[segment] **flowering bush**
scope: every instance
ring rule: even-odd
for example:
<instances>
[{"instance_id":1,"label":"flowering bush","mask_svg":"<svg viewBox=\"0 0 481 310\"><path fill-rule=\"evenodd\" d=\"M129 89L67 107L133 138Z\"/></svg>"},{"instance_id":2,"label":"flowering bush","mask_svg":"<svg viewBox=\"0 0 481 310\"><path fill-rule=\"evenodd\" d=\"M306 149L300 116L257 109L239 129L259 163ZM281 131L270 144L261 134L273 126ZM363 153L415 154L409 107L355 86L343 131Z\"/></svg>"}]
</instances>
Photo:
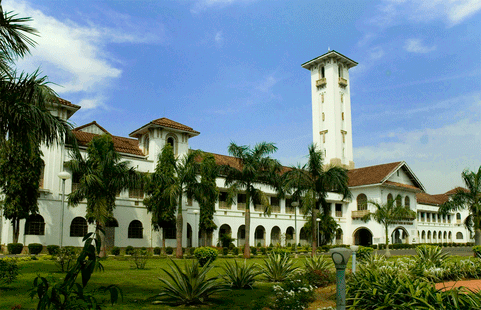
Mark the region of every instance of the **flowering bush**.
<instances>
[{"instance_id":1,"label":"flowering bush","mask_svg":"<svg viewBox=\"0 0 481 310\"><path fill-rule=\"evenodd\" d=\"M276 300L274 305L274 309L290 310L305 309L308 305L308 304L314 300L314 289L302 275L296 275L296 276L283 282L281 285L274 285L273 288L276 296Z\"/></svg>"}]
</instances>

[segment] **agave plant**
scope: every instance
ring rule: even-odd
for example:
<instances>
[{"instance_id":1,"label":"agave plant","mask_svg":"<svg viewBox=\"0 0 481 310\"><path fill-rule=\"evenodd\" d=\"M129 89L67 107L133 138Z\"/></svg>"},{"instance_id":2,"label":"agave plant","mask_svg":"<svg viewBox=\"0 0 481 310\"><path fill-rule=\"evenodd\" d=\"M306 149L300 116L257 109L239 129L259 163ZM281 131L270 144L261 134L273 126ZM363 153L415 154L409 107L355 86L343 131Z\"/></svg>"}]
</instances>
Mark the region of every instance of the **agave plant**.
<instances>
[{"instance_id":1,"label":"agave plant","mask_svg":"<svg viewBox=\"0 0 481 310\"><path fill-rule=\"evenodd\" d=\"M421 245L416 248L417 255L416 259L419 264L425 267L440 267L443 261L449 257L449 254L443 253L441 248L437 246Z\"/></svg>"},{"instance_id":2,"label":"agave plant","mask_svg":"<svg viewBox=\"0 0 481 310\"><path fill-rule=\"evenodd\" d=\"M294 266L294 262L288 256L276 254L268 254L268 258L264 260L265 265L261 267L261 272L269 282L281 282L293 275L295 271L297 271L299 267Z\"/></svg>"},{"instance_id":3,"label":"agave plant","mask_svg":"<svg viewBox=\"0 0 481 310\"><path fill-rule=\"evenodd\" d=\"M253 284L255 283L255 279L260 273L259 266L255 263L248 265L245 259L243 264L238 264L236 260L234 260L234 263L225 263L223 267L224 273L223 278L230 284L231 288L240 289L253 288Z\"/></svg>"},{"instance_id":4,"label":"agave plant","mask_svg":"<svg viewBox=\"0 0 481 310\"><path fill-rule=\"evenodd\" d=\"M184 304L188 305L204 303L207 298L211 295L218 292L229 290L229 286L224 283L218 281L219 277L218 276L207 278L207 273L214 267L206 265L201 268L196 260L191 263L186 262L184 266L185 270L184 272L175 262L171 260L172 265L169 265L171 271L162 268L171 281L165 279L159 278L162 283L162 290L159 296L164 298L163 301L179 304Z\"/></svg>"},{"instance_id":5,"label":"agave plant","mask_svg":"<svg viewBox=\"0 0 481 310\"><path fill-rule=\"evenodd\" d=\"M334 267L332 262L321 255L317 256L307 257L304 263L306 271L323 270L328 270Z\"/></svg>"}]
</instances>

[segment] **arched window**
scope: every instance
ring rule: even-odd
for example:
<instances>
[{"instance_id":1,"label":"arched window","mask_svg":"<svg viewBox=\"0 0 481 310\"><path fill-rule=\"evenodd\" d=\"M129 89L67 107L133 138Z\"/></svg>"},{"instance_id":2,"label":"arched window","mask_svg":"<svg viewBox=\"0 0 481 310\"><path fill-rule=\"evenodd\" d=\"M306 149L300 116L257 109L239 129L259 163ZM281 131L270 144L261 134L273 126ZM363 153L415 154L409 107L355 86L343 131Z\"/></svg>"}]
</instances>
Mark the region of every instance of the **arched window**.
<instances>
[{"instance_id":1,"label":"arched window","mask_svg":"<svg viewBox=\"0 0 481 310\"><path fill-rule=\"evenodd\" d=\"M387 199L388 203L393 201L393 196L390 192L387 197Z\"/></svg>"},{"instance_id":2,"label":"arched window","mask_svg":"<svg viewBox=\"0 0 481 310\"><path fill-rule=\"evenodd\" d=\"M409 196L406 196L405 199L405 204L404 204L406 208L410 208L410 200Z\"/></svg>"},{"instance_id":3,"label":"arched window","mask_svg":"<svg viewBox=\"0 0 481 310\"><path fill-rule=\"evenodd\" d=\"M87 233L87 221L82 217L77 217L72 220L70 227L70 237L82 237L86 235Z\"/></svg>"},{"instance_id":4,"label":"arched window","mask_svg":"<svg viewBox=\"0 0 481 310\"><path fill-rule=\"evenodd\" d=\"M397 207L401 207L402 205L402 199L400 195L399 194L396 198L396 205Z\"/></svg>"},{"instance_id":5,"label":"arched window","mask_svg":"<svg viewBox=\"0 0 481 310\"><path fill-rule=\"evenodd\" d=\"M367 196L364 194L359 194L357 197L357 210L367 210Z\"/></svg>"},{"instance_id":6,"label":"arched window","mask_svg":"<svg viewBox=\"0 0 481 310\"><path fill-rule=\"evenodd\" d=\"M143 146L145 156L149 154L149 150L150 140L148 132L144 137Z\"/></svg>"},{"instance_id":7,"label":"arched window","mask_svg":"<svg viewBox=\"0 0 481 310\"><path fill-rule=\"evenodd\" d=\"M45 223L44 219L41 215L37 214L33 215L30 215L27 219L25 225L25 230L24 234L27 235L45 235Z\"/></svg>"},{"instance_id":8,"label":"arched window","mask_svg":"<svg viewBox=\"0 0 481 310\"><path fill-rule=\"evenodd\" d=\"M177 155L178 151L177 141L178 141L176 136L173 134L171 133L167 135L166 139L166 143L171 145L173 149L173 153Z\"/></svg>"},{"instance_id":9,"label":"arched window","mask_svg":"<svg viewBox=\"0 0 481 310\"><path fill-rule=\"evenodd\" d=\"M456 214L456 219L459 220L461 220L461 214L459 213Z\"/></svg>"},{"instance_id":10,"label":"arched window","mask_svg":"<svg viewBox=\"0 0 481 310\"><path fill-rule=\"evenodd\" d=\"M141 222L137 220L133 220L129 225L128 230L128 238L133 238L142 239L143 237L143 229L142 224Z\"/></svg>"},{"instance_id":11,"label":"arched window","mask_svg":"<svg viewBox=\"0 0 481 310\"><path fill-rule=\"evenodd\" d=\"M463 234L461 232L457 232L456 235L456 239L463 239Z\"/></svg>"}]
</instances>

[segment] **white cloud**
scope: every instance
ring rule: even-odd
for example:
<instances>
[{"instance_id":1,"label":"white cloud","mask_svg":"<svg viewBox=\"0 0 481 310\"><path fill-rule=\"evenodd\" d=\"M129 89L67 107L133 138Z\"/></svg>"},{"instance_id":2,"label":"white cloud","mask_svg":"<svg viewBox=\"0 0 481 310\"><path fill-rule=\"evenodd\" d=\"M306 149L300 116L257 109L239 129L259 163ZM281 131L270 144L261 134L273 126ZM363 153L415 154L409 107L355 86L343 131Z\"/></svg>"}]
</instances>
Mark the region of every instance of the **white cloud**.
<instances>
[{"instance_id":1,"label":"white cloud","mask_svg":"<svg viewBox=\"0 0 481 310\"><path fill-rule=\"evenodd\" d=\"M195 3L191 9L191 13L192 13L196 14L211 8L222 8L231 5L235 3L245 3L254 1L256 0L196 0Z\"/></svg>"},{"instance_id":2,"label":"white cloud","mask_svg":"<svg viewBox=\"0 0 481 310\"><path fill-rule=\"evenodd\" d=\"M456 186L462 186L460 175L465 168L473 170L481 165L479 155L481 151L481 132L480 107L481 101L479 97L467 110L470 112L465 114L463 118L439 128L428 128L395 134L396 138L393 142L382 143L372 146L361 147L354 150L354 156L357 166L363 166L396 161L405 160L417 175L430 193L442 193Z\"/></svg>"},{"instance_id":3,"label":"white cloud","mask_svg":"<svg viewBox=\"0 0 481 310\"><path fill-rule=\"evenodd\" d=\"M17 62L18 68L32 73L39 66L42 72L49 76L50 80L62 86L51 85L59 94L67 100L71 97L75 97L79 100L73 103L78 104L88 109L106 105L104 101L106 98L105 93L110 84L121 76L122 71L118 66L119 62L107 52L106 45L112 43L139 43L159 41L160 37L153 33L140 34L135 31L130 31L125 28L110 28L97 25L87 20L82 25L67 19L61 21L35 8L25 1L15 0L10 0L3 3L4 10L12 10L20 16L30 16L34 20L28 24L39 31L40 36L35 38L37 45L32 51L32 55Z\"/></svg>"},{"instance_id":4,"label":"white cloud","mask_svg":"<svg viewBox=\"0 0 481 310\"><path fill-rule=\"evenodd\" d=\"M404 47L406 51L414 53L427 53L436 50L436 46L431 46L429 47L423 44L422 40L418 39L408 39L405 44Z\"/></svg>"},{"instance_id":5,"label":"white cloud","mask_svg":"<svg viewBox=\"0 0 481 310\"><path fill-rule=\"evenodd\" d=\"M260 82L256 88L264 93L271 92L272 88L280 81L273 75L275 74L270 74L270 75L263 77L265 78L261 81Z\"/></svg>"},{"instance_id":6,"label":"white cloud","mask_svg":"<svg viewBox=\"0 0 481 310\"><path fill-rule=\"evenodd\" d=\"M223 44L224 40L223 33L222 31L218 31L215 35L214 40L217 47L221 47Z\"/></svg>"}]
</instances>

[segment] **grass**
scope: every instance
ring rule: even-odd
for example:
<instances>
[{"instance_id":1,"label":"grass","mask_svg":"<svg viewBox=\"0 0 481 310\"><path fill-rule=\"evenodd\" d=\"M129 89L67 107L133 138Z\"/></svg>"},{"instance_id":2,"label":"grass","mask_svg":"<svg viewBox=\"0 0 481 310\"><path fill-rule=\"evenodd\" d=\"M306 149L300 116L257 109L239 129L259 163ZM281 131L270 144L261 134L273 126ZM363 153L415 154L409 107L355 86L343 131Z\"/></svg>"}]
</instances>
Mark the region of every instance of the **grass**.
<instances>
[{"instance_id":1,"label":"grass","mask_svg":"<svg viewBox=\"0 0 481 310\"><path fill-rule=\"evenodd\" d=\"M160 290L160 282L158 278L166 275L161 268L168 268L169 259L149 259L145 270L132 269L130 260L110 258L102 262L105 268L104 272L95 272L87 286L88 292L103 285L116 284L123 290L124 298L122 302L113 306L108 305L108 299L99 293L95 295L98 299L104 301L105 309L172 309L172 306L152 304ZM0 309L10 309L18 304L23 309L35 309L38 300L30 298L28 294L35 277L39 274L50 279L54 278L61 282L65 274L59 273L54 261L42 260L35 261L19 261L20 274L17 280L10 285L0 286ZM256 282L253 290L235 290L224 292L214 295L209 304L197 308L210 309L261 309L271 304L274 298L272 283ZM232 259L219 258L214 263L214 267L208 275L216 275L222 272L222 266L225 261L232 261ZM263 264L263 259L255 258L248 260L248 264L256 263ZM296 266L303 266L303 258L294 259ZM183 307L179 306L174 309L192 309L192 307Z\"/></svg>"}]
</instances>

